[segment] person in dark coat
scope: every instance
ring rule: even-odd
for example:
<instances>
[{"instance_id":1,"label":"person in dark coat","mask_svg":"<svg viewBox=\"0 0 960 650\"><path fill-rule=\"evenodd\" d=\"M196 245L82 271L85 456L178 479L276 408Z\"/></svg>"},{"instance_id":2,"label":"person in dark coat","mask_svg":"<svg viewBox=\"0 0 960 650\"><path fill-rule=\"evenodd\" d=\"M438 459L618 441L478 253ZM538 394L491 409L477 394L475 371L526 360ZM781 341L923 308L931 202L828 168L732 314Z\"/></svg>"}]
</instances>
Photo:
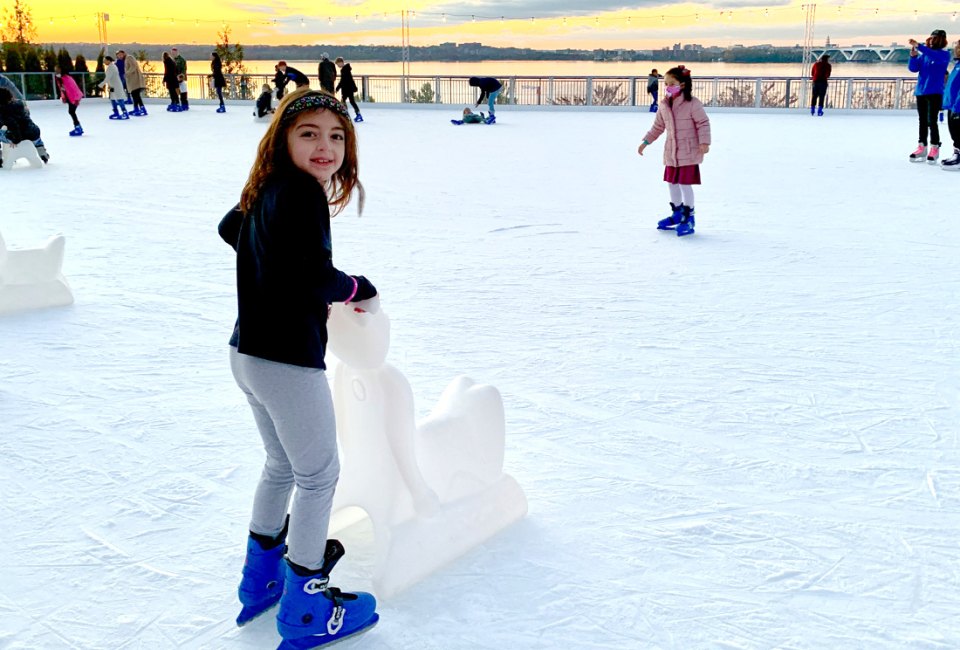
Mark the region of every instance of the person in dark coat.
<instances>
[{"instance_id":1,"label":"person in dark coat","mask_svg":"<svg viewBox=\"0 0 960 650\"><path fill-rule=\"evenodd\" d=\"M273 81L273 83L276 89L276 97L278 101L283 98L287 81L286 75L279 70L279 63L275 68L275 75Z\"/></svg>"},{"instance_id":2,"label":"person in dark coat","mask_svg":"<svg viewBox=\"0 0 960 650\"><path fill-rule=\"evenodd\" d=\"M176 63L168 52L164 52L162 56L164 71L162 80L170 95L171 103L167 108L168 111L175 112L179 112L181 109L179 97L179 89L178 72Z\"/></svg>"},{"instance_id":3,"label":"person in dark coat","mask_svg":"<svg viewBox=\"0 0 960 650\"><path fill-rule=\"evenodd\" d=\"M663 76L659 74L657 69L652 69L651 73L648 75L647 86L647 92L651 97L652 99L649 112L657 112L659 107L658 101L659 85L660 80Z\"/></svg>"},{"instance_id":4,"label":"person in dark coat","mask_svg":"<svg viewBox=\"0 0 960 650\"><path fill-rule=\"evenodd\" d=\"M329 56L326 52L321 55L321 61L318 67L318 74L321 86L325 90L331 94L335 94L335 83L337 76L337 69L333 62L329 61Z\"/></svg>"},{"instance_id":5,"label":"person in dark coat","mask_svg":"<svg viewBox=\"0 0 960 650\"><path fill-rule=\"evenodd\" d=\"M288 66L285 61L280 61L278 64L278 70L283 73L286 82L293 82L298 89L304 87L309 87L309 80L305 74L295 68Z\"/></svg>"},{"instance_id":6,"label":"person in dark coat","mask_svg":"<svg viewBox=\"0 0 960 650\"><path fill-rule=\"evenodd\" d=\"M257 100L254 115L258 118L262 118L275 112L272 106L272 93L269 84L264 84L260 95Z\"/></svg>"},{"instance_id":7,"label":"person in dark coat","mask_svg":"<svg viewBox=\"0 0 960 650\"><path fill-rule=\"evenodd\" d=\"M361 113L354 96L358 89L352 74L351 64L345 62L342 57L338 57L335 62L340 71L340 80L336 86L336 90L340 90L342 102L346 105L348 101L353 108L356 114L353 122L364 122Z\"/></svg>"},{"instance_id":8,"label":"person in dark coat","mask_svg":"<svg viewBox=\"0 0 960 650\"><path fill-rule=\"evenodd\" d=\"M24 102L15 98L11 92L5 87L0 87L0 142L7 143L15 146L26 140L32 141L36 147L37 153L44 163L48 162L49 156L42 141L40 127L31 119Z\"/></svg>"},{"instance_id":9,"label":"person in dark coat","mask_svg":"<svg viewBox=\"0 0 960 650\"><path fill-rule=\"evenodd\" d=\"M480 95L475 106L478 107L482 103L484 99L488 99L489 116L486 122L491 123L495 123L495 102L502 90L502 84L498 79L487 77L470 77L469 82L469 86L480 88Z\"/></svg>"},{"instance_id":10,"label":"person in dark coat","mask_svg":"<svg viewBox=\"0 0 960 650\"><path fill-rule=\"evenodd\" d=\"M222 71L222 61L220 55L216 52L212 52L211 57L211 63L212 79L214 87L219 99L220 105L216 112L221 113L226 112L223 96L223 90L226 85L226 81Z\"/></svg>"}]
</instances>

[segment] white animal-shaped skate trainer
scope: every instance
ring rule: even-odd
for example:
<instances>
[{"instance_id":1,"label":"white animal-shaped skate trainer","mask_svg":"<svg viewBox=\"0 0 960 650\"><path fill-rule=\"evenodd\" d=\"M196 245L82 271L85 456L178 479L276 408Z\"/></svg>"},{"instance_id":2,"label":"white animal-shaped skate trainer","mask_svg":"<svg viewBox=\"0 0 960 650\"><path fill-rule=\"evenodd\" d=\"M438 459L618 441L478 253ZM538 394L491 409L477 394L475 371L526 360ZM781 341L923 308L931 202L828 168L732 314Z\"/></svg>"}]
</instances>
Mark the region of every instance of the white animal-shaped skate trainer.
<instances>
[{"instance_id":1,"label":"white animal-shaped skate trainer","mask_svg":"<svg viewBox=\"0 0 960 650\"><path fill-rule=\"evenodd\" d=\"M27 250L8 250L5 242L0 232L0 313L72 304L74 300L70 287L61 272L65 243L65 238L61 235L52 236L43 248Z\"/></svg>"},{"instance_id":2,"label":"white animal-shaped skate trainer","mask_svg":"<svg viewBox=\"0 0 960 650\"><path fill-rule=\"evenodd\" d=\"M352 305L334 304L328 324L330 350L341 362L335 372L333 392L341 459L341 473L334 500L331 530L337 530L357 520L349 518L357 506L367 513L372 521L375 541L374 591L384 599L411 585L480 544L527 513L527 503L523 491L513 478L503 473L505 426L502 398L494 386L476 384L466 376L458 377L447 387L429 417L416 423L412 390L403 373L386 362L391 328L386 313L356 313Z\"/></svg>"},{"instance_id":3,"label":"white animal-shaped skate trainer","mask_svg":"<svg viewBox=\"0 0 960 650\"><path fill-rule=\"evenodd\" d=\"M26 160L31 167L38 168L45 167L39 155L33 142L25 140L14 146L9 143L0 143L0 156L3 162L2 170L11 170L20 159Z\"/></svg>"}]
</instances>

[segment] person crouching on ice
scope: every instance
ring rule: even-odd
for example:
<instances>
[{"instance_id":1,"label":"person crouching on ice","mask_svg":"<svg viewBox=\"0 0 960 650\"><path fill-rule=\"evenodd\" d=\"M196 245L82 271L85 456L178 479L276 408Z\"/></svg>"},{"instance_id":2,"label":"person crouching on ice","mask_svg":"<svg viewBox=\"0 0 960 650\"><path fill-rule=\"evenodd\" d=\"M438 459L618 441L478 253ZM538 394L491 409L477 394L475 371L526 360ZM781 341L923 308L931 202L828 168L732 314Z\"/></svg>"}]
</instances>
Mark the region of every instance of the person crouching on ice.
<instances>
[{"instance_id":1,"label":"person crouching on ice","mask_svg":"<svg viewBox=\"0 0 960 650\"><path fill-rule=\"evenodd\" d=\"M273 94L270 85L265 83L262 87L262 91L257 100L255 114L258 118L262 118L267 115L274 113L274 109L272 106L272 96Z\"/></svg>"},{"instance_id":2,"label":"person crouching on ice","mask_svg":"<svg viewBox=\"0 0 960 650\"><path fill-rule=\"evenodd\" d=\"M42 140L39 126L33 122L23 100L16 99L6 87L0 87L0 127L0 142L15 146L26 140L33 141L38 155L44 164L49 161L49 156ZM0 159L0 167L2 167L2 159Z\"/></svg>"}]
</instances>

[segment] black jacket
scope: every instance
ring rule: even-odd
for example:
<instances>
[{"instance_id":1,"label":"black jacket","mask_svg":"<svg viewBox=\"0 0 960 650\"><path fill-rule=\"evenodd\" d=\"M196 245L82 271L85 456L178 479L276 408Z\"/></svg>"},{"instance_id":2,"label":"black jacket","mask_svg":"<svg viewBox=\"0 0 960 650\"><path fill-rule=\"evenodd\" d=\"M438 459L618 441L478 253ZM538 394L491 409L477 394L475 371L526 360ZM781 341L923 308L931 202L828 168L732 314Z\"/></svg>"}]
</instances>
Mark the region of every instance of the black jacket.
<instances>
[{"instance_id":1,"label":"black jacket","mask_svg":"<svg viewBox=\"0 0 960 650\"><path fill-rule=\"evenodd\" d=\"M352 74L351 64L347 63L340 70L340 80L335 88L345 95L350 95L357 92L358 88Z\"/></svg>"},{"instance_id":2,"label":"black jacket","mask_svg":"<svg viewBox=\"0 0 960 650\"><path fill-rule=\"evenodd\" d=\"M238 318L230 343L241 353L265 359L299 366L324 369L324 357L327 340L327 307L329 303L346 301L354 291L353 278L333 267L329 207L322 186L313 178L298 170L292 170L267 184L251 213L245 215L235 206L219 224L219 235L236 250ZM362 276L356 276L357 287L354 302L376 296L376 288Z\"/></svg>"},{"instance_id":3,"label":"black jacket","mask_svg":"<svg viewBox=\"0 0 960 650\"><path fill-rule=\"evenodd\" d=\"M295 68L287 66L285 76L287 81L292 81L297 86L305 86L309 85L309 81L305 74Z\"/></svg>"},{"instance_id":4,"label":"black jacket","mask_svg":"<svg viewBox=\"0 0 960 650\"><path fill-rule=\"evenodd\" d=\"M469 80L469 85L479 88L481 92L478 101L477 99L477 104L481 103L489 94L502 88L502 83L498 80L494 78L484 77L471 77Z\"/></svg>"},{"instance_id":5,"label":"black jacket","mask_svg":"<svg viewBox=\"0 0 960 650\"><path fill-rule=\"evenodd\" d=\"M332 93L334 90L334 83L337 77L337 70L335 64L328 59L324 59L318 66L318 74L321 86L325 89Z\"/></svg>"},{"instance_id":6,"label":"black jacket","mask_svg":"<svg viewBox=\"0 0 960 650\"><path fill-rule=\"evenodd\" d=\"M257 117L262 117L269 113L272 106L272 93L268 92L261 93L256 102L256 107Z\"/></svg>"},{"instance_id":7,"label":"black jacket","mask_svg":"<svg viewBox=\"0 0 960 650\"><path fill-rule=\"evenodd\" d=\"M223 88L227 86L226 81L222 71L222 60L211 60L211 69L215 88Z\"/></svg>"},{"instance_id":8,"label":"black jacket","mask_svg":"<svg viewBox=\"0 0 960 650\"><path fill-rule=\"evenodd\" d=\"M0 104L0 126L7 126L6 136L14 145L26 140L34 141L40 138L41 134L39 127L30 118L23 101L15 99L5 104Z\"/></svg>"},{"instance_id":9,"label":"black jacket","mask_svg":"<svg viewBox=\"0 0 960 650\"><path fill-rule=\"evenodd\" d=\"M273 81L274 85L278 90L283 89L286 85L288 81L286 75L282 72L278 70L275 75Z\"/></svg>"},{"instance_id":10,"label":"black jacket","mask_svg":"<svg viewBox=\"0 0 960 650\"><path fill-rule=\"evenodd\" d=\"M179 83L178 78L178 72L176 62L171 58L168 57L163 59L164 70L163 83L168 87L172 85L176 86Z\"/></svg>"}]
</instances>

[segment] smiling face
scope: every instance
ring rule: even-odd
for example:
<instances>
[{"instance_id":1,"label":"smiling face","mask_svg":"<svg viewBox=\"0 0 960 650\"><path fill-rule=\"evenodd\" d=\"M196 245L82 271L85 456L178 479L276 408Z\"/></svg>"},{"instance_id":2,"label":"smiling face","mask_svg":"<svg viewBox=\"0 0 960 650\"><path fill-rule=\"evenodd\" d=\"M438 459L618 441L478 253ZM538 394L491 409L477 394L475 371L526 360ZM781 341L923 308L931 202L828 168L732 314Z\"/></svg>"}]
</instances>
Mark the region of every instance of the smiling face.
<instances>
[{"instance_id":1,"label":"smiling face","mask_svg":"<svg viewBox=\"0 0 960 650\"><path fill-rule=\"evenodd\" d=\"M344 162L346 134L342 123L334 113L324 108L301 112L287 133L287 147L294 166L312 176L322 183L327 184Z\"/></svg>"}]
</instances>

